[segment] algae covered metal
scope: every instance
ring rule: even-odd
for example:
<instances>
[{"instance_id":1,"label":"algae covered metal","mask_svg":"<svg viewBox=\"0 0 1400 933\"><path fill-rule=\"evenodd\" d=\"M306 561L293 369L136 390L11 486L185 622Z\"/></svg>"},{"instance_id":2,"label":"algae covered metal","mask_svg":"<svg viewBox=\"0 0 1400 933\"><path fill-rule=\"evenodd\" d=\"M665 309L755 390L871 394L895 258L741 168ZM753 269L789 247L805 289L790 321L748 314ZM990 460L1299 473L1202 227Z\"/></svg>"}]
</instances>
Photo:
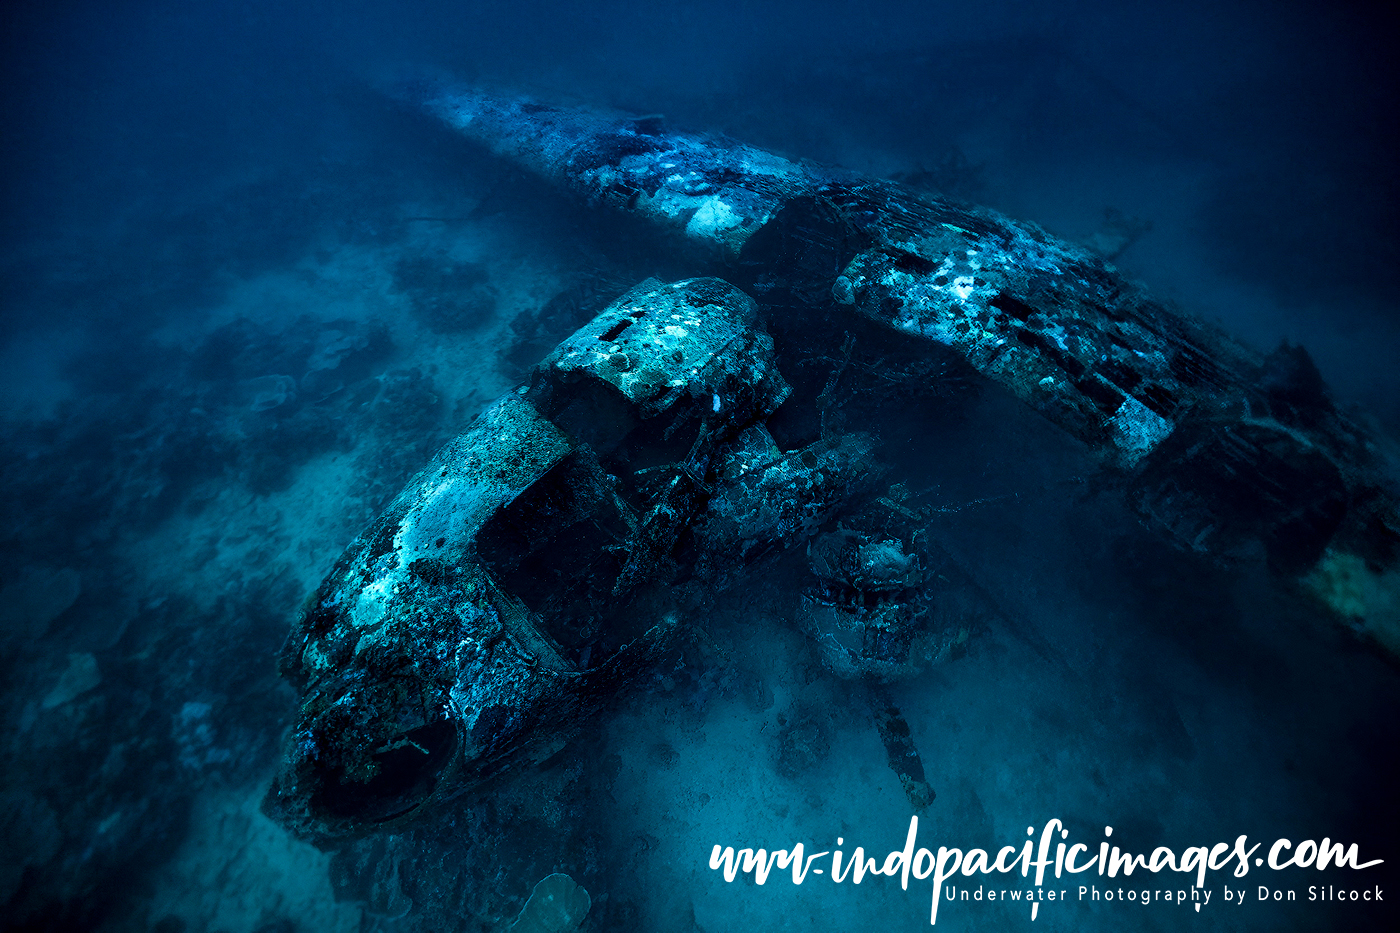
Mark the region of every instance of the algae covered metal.
<instances>
[{"instance_id":1,"label":"algae covered metal","mask_svg":"<svg viewBox=\"0 0 1400 933\"><path fill-rule=\"evenodd\" d=\"M651 667L667 649L679 622L671 582L694 573L698 548L677 549L713 498L727 503L720 513L745 522L744 539L756 555L785 537L784 515L820 522L858 480L870 446L856 439L772 459L789 463L781 507L760 521L753 495L777 464L753 460L754 450L772 448L762 425L789 393L750 298L720 279L695 279L671 284L643 283L557 347L525 384L487 408L465 433L445 446L347 550L307 605L283 649L282 669L303 691L301 714L265 807L301 836L321 841L393 824L525 762L543 760L559 750L582 719Z\"/></svg>"},{"instance_id":2,"label":"algae covered metal","mask_svg":"<svg viewBox=\"0 0 1400 933\"><path fill-rule=\"evenodd\" d=\"M627 214L671 237L678 252L742 285L768 306L775 329L779 316L860 319L920 342L931 353L952 350L980 373L1098 452L1141 520L1179 547L1226 561L1262 552L1276 573L1302 584L1348 622L1396 653L1400 645L1400 493L1382 443L1362 421L1337 408L1305 350L1285 344L1268 356L1165 306L1088 249L1053 238L1036 226L891 182L783 158L724 138L673 131L660 119L582 108L564 108L433 79L418 78L393 85L391 94L592 204Z\"/></svg>"}]
</instances>

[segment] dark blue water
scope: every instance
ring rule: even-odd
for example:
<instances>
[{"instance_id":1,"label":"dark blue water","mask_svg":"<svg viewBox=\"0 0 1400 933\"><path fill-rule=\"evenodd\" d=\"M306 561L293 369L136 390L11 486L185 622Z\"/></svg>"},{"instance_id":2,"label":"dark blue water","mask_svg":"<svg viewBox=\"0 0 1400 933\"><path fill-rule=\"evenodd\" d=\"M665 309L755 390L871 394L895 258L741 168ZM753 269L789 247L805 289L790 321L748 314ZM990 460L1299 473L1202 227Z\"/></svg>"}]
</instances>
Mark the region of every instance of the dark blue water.
<instances>
[{"instance_id":1,"label":"dark blue water","mask_svg":"<svg viewBox=\"0 0 1400 933\"><path fill-rule=\"evenodd\" d=\"M0 913L14 930L506 930L539 879L569 873L593 895L585 930L924 929L931 883L868 877L861 885L726 882L707 865L711 846L901 849L910 813L857 690L827 675L771 597L732 598L700 623L709 641L604 714L560 761L407 835L371 838L332 854L298 843L257 811L297 704L273 661L298 608L347 543L425 460L553 345L544 309L585 314L646 275L689 275L680 261L377 94L373 82L396 67L428 67L545 99L664 114L671 124L878 176L904 178L1036 223L1063 239L1108 243L1117 267L1169 302L1267 351L1284 339L1306 346L1335 395L1392 446L1400 430L1396 17L1366 4L970 3L528 3L10 3L0 13L0 217L0 598L4 760L0 836ZM953 403L919 453L948 503L1022 493L946 515L936 534L1001 611L958 659L893 687L938 798L921 820L920 846L998 849L1057 819L1094 854L1108 824L1131 852L1273 839L1355 841L1373 869L1212 872L1202 910L1161 899L1190 883L1165 871L1098 902L1066 881L1063 903L944 902L938 924L954 929L1381 929L1400 893L1396 756L1400 666L1251 565L1217 568L1188 560L1140 530L1117 500L1056 491L1092 468L1079 444L990 390ZM1385 905L1308 901L1316 884L1385 892ZM1259 885L1297 895L1259 904Z\"/></svg>"}]
</instances>

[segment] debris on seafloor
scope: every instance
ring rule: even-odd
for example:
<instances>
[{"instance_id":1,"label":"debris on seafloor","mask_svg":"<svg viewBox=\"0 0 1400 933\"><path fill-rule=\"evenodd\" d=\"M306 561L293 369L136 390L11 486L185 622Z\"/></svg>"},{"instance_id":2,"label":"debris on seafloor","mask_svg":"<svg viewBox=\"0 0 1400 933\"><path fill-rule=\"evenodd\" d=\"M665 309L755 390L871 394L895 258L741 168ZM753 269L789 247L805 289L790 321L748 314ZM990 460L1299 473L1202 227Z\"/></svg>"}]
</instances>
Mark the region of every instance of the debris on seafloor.
<instances>
[{"instance_id":1,"label":"debris on seafloor","mask_svg":"<svg viewBox=\"0 0 1400 933\"><path fill-rule=\"evenodd\" d=\"M927 780L922 759L913 741L910 726L883 686L872 681L869 685L871 709L874 715L878 733L885 748L889 765L899 781L915 813L922 812L935 798L935 793Z\"/></svg>"},{"instance_id":2,"label":"debris on seafloor","mask_svg":"<svg viewBox=\"0 0 1400 933\"><path fill-rule=\"evenodd\" d=\"M55 685L42 700L42 708L46 710L65 704L100 685L102 681L101 673L96 659L92 653L69 653L67 666Z\"/></svg>"},{"instance_id":3,"label":"debris on seafloor","mask_svg":"<svg viewBox=\"0 0 1400 933\"><path fill-rule=\"evenodd\" d=\"M269 375L250 380L243 386L249 399L249 408L254 412L264 412L281 406L296 398L296 381L289 376L283 375Z\"/></svg>"},{"instance_id":4,"label":"debris on seafloor","mask_svg":"<svg viewBox=\"0 0 1400 933\"><path fill-rule=\"evenodd\" d=\"M1116 260L1152 229L1152 222L1142 218L1126 215L1116 207L1105 208L1101 226L1083 241L1086 247L1109 262Z\"/></svg>"},{"instance_id":5,"label":"debris on seafloor","mask_svg":"<svg viewBox=\"0 0 1400 933\"><path fill-rule=\"evenodd\" d=\"M883 681L914 673L919 654L930 649L913 642L926 640L930 634L920 622L933 598L915 548L907 551L901 539L863 534L844 527L814 539L809 546L812 570L818 582L803 595L800 623L816 642L828 669L845 678L868 677Z\"/></svg>"},{"instance_id":6,"label":"debris on seafloor","mask_svg":"<svg viewBox=\"0 0 1400 933\"><path fill-rule=\"evenodd\" d=\"M590 894L570 876L562 873L554 873L538 882L514 924L510 928L511 933L567 933L578 928L586 918L591 906Z\"/></svg>"}]
</instances>

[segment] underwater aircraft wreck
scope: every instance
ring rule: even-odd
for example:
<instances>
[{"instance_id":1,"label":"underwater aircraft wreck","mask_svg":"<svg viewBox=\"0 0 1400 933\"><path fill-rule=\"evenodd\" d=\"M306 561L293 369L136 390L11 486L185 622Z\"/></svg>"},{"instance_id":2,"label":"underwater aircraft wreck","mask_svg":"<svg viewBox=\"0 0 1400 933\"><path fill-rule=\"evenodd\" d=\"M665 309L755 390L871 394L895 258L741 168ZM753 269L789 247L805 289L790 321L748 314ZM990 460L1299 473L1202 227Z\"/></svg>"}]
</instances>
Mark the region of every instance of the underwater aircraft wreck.
<instances>
[{"instance_id":1,"label":"underwater aircraft wreck","mask_svg":"<svg viewBox=\"0 0 1400 933\"><path fill-rule=\"evenodd\" d=\"M1284 585L1301 587L1391 652L1400 652L1400 502L1379 439L1334 404L1306 351L1286 345L1265 356L1160 304L1093 253L991 211L921 194L899 184L788 160L729 140L669 131L660 118L561 108L421 79L394 86L396 97L592 204L654 226L694 268L695 279L640 284L559 345L518 389L499 400L435 457L343 555L295 624L280 662L304 699L266 809L299 835L321 842L390 826L558 750L590 713L665 657L687 610L785 554L801 552L807 584L793 614L835 675L869 681L880 735L915 806L932 798L907 728L877 686L944 656L967 637L967 619L938 606L976 602L984 595L922 532L928 514L896 493L879 450L879 424L926 403L948 376L991 380L1093 450L1140 520L1178 547L1222 561L1263 558ZM861 396L843 421L827 405L841 380L858 382ZM816 377L800 364L815 355L832 364Z\"/></svg>"},{"instance_id":2,"label":"underwater aircraft wreck","mask_svg":"<svg viewBox=\"0 0 1400 933\"><path fill-rule=\"evenodd\" d=\"M282 667L304 692L301 717L267 806L288 825L309 839L330 839L397 822L428 804L461 793L522 762L544 760L561 748L576 725L629 682L650 672L675 639L678 611L737 581L767 554L849 512L876 473L871 436L853 432L820 437L795 449L780 451L766 424L790 393L751 298L722 279L700 278L673 283L643 282L558 346L534 371L531 381L487 408L468 431L442 449L344 554L310 600L283 650ZM895 676L912 671L957 639L947 625L936 631L909 611L920 576L916 557L899 542L844 531L819 539L815 594L833 671L849 676ZM921 799L930 797L898 713L885 702L875 720L901 776Z\"/></svg>"}]
</instances>

